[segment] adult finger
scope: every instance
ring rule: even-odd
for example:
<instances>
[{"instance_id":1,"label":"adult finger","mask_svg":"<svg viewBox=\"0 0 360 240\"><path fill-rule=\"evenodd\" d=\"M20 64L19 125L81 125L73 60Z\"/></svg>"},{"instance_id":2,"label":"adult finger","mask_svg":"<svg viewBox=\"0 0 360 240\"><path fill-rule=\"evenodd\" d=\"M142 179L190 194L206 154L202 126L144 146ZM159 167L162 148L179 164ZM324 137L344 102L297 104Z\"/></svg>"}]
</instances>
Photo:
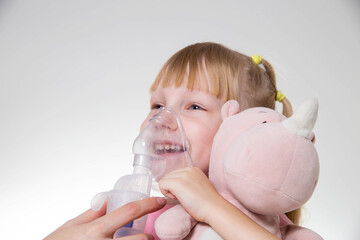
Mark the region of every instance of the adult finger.
<instances>
[{"instance_id":1,"label":"adult finger","mask_svg":"<svg viewBox=\"0 0 360 240\"><path fill-rule=\"evenodd\" d=\"M106 213L107 200L105 202L99 211L95 211L91 209L88 210L76 217L70 220L61 226L60 225L59 229L66 227L88 223L96 219L105 215Z\"/></svg>"},{"instance_id":2,"label":"adult finger","mask_svg":"<svg viewBox=\"0 0 360 240\"><path fill-rule=\"evenodd\" d=\"M129 203L96 220L91 223L99 226L103 233L106 235L112 234L118 229L130 222L142 216L147 214L158 210L165 206L166 202L165 198L147 198L145 199Z\"/></svg>"}]
</instances>

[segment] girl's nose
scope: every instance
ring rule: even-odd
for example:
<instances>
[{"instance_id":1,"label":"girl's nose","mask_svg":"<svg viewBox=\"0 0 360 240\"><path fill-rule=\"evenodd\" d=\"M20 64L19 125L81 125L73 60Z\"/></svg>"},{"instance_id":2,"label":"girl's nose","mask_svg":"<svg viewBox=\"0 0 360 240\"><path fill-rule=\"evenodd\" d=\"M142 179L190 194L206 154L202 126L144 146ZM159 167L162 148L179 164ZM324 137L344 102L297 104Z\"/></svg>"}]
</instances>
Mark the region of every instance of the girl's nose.
<instances>
[{"instance_id":1,"label":"girl's nose","mask_svg":"<svg viewBox=\"0 0 360 240\"><path fill-rule=\"evenodd\" d=\"M170 129L172 131L176 131L178 128L178 117L176 112L169 108L163 107L165 108L161 108L158 113L153 116L153 119L155 119L160 123L162 127Z\"/></svg>"}]
</instances>

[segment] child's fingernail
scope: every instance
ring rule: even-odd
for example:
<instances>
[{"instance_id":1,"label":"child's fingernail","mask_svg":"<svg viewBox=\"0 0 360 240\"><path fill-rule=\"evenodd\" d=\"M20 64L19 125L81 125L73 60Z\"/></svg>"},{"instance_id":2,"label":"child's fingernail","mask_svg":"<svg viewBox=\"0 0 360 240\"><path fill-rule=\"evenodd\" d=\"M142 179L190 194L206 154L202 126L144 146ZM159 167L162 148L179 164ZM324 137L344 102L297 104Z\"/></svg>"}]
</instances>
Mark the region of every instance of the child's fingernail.
<instances>
[{"instance_id":1,"label":"child's fingernail","mask_svg":"<svg viewBox=\"0 0 360 240\"><path fill-rule=\"evenodd\" d=\"M158 197L157 200L160 205L165 205L166 203L166 202L165 198L161 197Z\"/></svg>"}]
</instances>

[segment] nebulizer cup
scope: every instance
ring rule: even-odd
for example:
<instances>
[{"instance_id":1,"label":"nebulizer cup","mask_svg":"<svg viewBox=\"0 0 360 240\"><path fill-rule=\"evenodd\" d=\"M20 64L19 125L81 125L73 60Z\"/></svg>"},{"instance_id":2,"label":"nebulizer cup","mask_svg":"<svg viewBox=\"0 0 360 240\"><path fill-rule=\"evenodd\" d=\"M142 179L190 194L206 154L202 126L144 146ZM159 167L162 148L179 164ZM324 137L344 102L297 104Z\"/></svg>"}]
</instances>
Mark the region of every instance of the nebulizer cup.
<instances>
[{"instance_id":1,"label":"nebulizer cup","mask_svg":"<svg viewBox=\"0 0 360 240\"><path fill-rule=\"evenodd\" d=\"M122 176L116 183L113 190L97 194L93 199L91 203L92 210L99 210L107 198L107 213L108 213L130 202L150 197L150 195L159 195L158 181L167 173L176 169L194 165L188 151L189 145L180 119L176 112L168 108L161 107L150 119L147 124L134 141L133 148L134 159L133 164L133 174ZM144 231L146 220L146 215L136 220L117 230L114 235L114 238L141 233Z\"/></svg>"}]
</instances>

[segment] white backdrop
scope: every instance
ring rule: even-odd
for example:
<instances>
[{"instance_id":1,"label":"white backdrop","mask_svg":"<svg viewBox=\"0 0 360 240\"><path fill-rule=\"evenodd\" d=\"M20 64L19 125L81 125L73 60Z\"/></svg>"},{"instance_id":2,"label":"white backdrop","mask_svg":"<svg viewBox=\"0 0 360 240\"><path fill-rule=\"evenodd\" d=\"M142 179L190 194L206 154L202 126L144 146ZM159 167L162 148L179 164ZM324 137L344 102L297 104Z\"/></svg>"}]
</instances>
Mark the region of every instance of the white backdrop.
<instances>
[{"instance_id":1,"label":"white backdrop","mask_svg":"<svg viewBox=\"0 0 360 240\"><path fill-rule=\"evenodd\" d=\"M316 144L321 162L321 174L319 183L311 200L307 203L304 224L321 234L326 240L349 239L360 239L359 149L360 117L358 105L360 101L359 93L360 69L358 65L360 53L360 2L355 0L257 1L126 1L64 0L60 1L38 0L27 1L13 0L0 0L0 227L0 239L21 238L41 239L64 222L87 209L94 194L111 189L118 178L131 172L132 158L131 147L140 125L148 110L148 88L162 65L171 55L188 44L204 41L215 41L249 55L258 54L271 62L278 74L278 86L289 98L295 107L308 98L315 96L320 100L319 116L315 131L317 138Z\"/></svg>"}]
</instances>

